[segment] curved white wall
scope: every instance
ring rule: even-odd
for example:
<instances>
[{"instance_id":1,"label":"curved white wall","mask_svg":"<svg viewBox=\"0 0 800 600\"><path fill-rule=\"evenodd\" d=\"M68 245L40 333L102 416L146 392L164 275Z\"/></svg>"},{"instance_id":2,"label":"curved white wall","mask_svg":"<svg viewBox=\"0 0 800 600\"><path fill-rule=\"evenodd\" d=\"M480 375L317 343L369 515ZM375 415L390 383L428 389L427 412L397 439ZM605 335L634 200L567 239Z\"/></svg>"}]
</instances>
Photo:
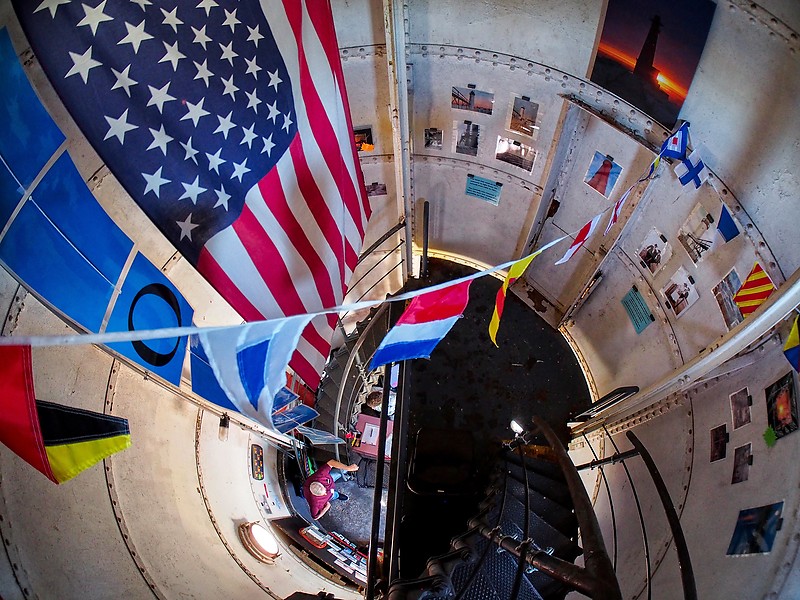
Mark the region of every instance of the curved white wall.
<instances>
[{"instance_id":1,"label":"curved white wall","mask_svg":"<svg viewBox=\"0 0 800 600\"><path fill-rule=\"evenodd\" d=\"M599 396L619 385L649 385L698 355L727 331L710 289L734 267L743 279L757 257L779 284L800 266L798 181L800 55L800 4L793 0L719 2L707 45L681 116L690 121L694 144L705 143L707 160L717 177L697 192L680 187L667 164L655 180L638 187L609 237L597 236L568 264L555 268L562 246L535 260L519 293L553 325L559 323L598 268L605 274L600 284L563 325L581 352ZM619 195L647 167L666 132L646 116L587 81L605 9L603 2L440 2L412 0L404 4L411 125L415 243L420 244L419 202L431 202L431 248L494 264L523 255L533 237L541 244L576 229ZM34 351L37 395L41 398L122 415L131 420L134 447L108 460L109 472L98 466L64 486L54 487L5 450L0 450L0 525L10 561L0 560L0 596L21 599L21 587L37 598L149 598L151 581L157 597L251 597L270 592L281 598L296 589L334 591L340 597L353 596L307 570L287 551L275 567L258 565L243 552L233 532L238 520L260 518L249 487L246 457L250 434L233 427L227 443L216 440L216 416L205 414L198 433L198 408L95 347ZM777 475L796 462L800 434L789 434L770 450L759 440L767 419L762 389L787 369L777 342L747 368L693 391L657 402L653 409L611 425L622 446L624 429L632 427L654 454L687 529L702 597L717 597L720 590L752 597L791 597L798 583L784 578L794 561L798 481ZM354 125L372 125L377 148L361 157L366 182L386 182L388 195L372 198L373 215L365 246L397 222L403 211L396 198L383 15L381 4L362 0L333 3ZM25 68L43 101L68 138L68 151L102 205L152 262L160 266L191 303L199 324L236 323L240 319L166 242L128 198L82 138L33 60ZM695 268L675 240L678 229L697 202L715 214L725 201L748 234L718 248ZM785 499L784 528L771 555L734 559L723 556L739 509ZM504 134L512 96L525 94L540 105L540 130L534 145L538 154L531 174L494 159L494 143ZM623 472L608 468L617 515L620 575L627 598L641 595L643 577L637 518ZM652 539L658 598L678 597L679 577L663 515L651 488L641 484ZM64 331L67 327L29 295L16 307L16 283L0 272L0 314L12 307L3 334ZM727 462L708 464L709 427L731 420L727 396L745 382L754 388L753 424L734 432ZM588 193L581 179L594 149L611 153L626 168L614 194L606 203ZM701 297L679 320L666 307L660 290L679 265L691 270ZM654 226L672 240L673 257L654 278L635 259L643 237ZM495 113L489 116L450 109L450 88L469 84L495 93ZM635 283L657 321L637 337L619 301ZM484 128L476 158L452 152L452 122L471 118ZM504 183L499 207L465 195L463 191L469 172ZM733 446L753 442L755 460L749 481L730 486ZM6 0L1 0L0 24L7 23L18 51L27 47ZM444 130L443 150L424 149L424 128ZM610 515L604 489L599 487L595 500L609 540ZM215 527L199 489L195 444ZM607 116L603 119L562 97L569 94ZM552 196L561 203L553 218L544 218ZM377 298L398 285L395 280L371 293ZM587 459L587 447L574 446L576 461ZM112 407L105 404L110 376L114 383ZM370 287L367 281L350 293L353 300ZM630 462L636 480L645 478L640 465ZM586 472L587 486L595 490L596 472ZM380 252L363 264L362 273L381 256ZM257 581L236 563L230 549Z\"/></svg>"}]
</instances>

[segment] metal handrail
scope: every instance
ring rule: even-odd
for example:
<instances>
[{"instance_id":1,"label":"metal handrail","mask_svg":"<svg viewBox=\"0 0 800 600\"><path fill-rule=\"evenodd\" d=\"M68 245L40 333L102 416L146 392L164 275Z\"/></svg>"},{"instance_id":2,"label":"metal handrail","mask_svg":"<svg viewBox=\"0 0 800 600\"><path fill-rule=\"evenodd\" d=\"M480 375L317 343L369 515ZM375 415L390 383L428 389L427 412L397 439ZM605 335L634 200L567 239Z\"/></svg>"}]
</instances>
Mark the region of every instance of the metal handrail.
<instances>
[{"instance_id":1,"label":"metal handrail","mask_svg":"<svg viewBox=\"0 0 800 600\"><path fill-rule=\"evenodd\" d=\"M648 596L648 600L652 599L652 569L647 532L644 517L639 498L638 493L627 465L624 460L621 461L634 497L640 524L642 535L646 566L646 583ZM603 428L615 450L615 454L620 455L619 449L612 437L604 425ZM639 451L635 451L637 455Z\"/></svg>"},{"instance_id":2,"label":"metal handrail","mask_svg":"<svg viewBox=\"0 0 800 600\"><path fill-rule=\"evenodd\" d=\"M360 264L365 259L384 242L397 232L405 227L405 220L403 217L396 225L391 228L365 250L363 250L357 261L356 265Z\"/></svg>"},{"instance_id":3,"label":"metal handrail","mask_svg":"<svg viewBox=\"0 0 800 600\"><path fill-rule=\"evenodd\" d=\"M598 465L603 482L608 496L611 515L614 548L612 565L616 572L618 553L618 543L617 528L613 500L609 484L602 465ZM584 433L584 438L595 460L592 462L599 461L598 456L591 444L587 436Z\"/></svg>"},{"instance_id":4,"label":"metal handrail","mask_svg":"<svg viewBox=\"0 0 800 600\"><path fill-rule=\"evenodd\" d=\"M355 360L364 342L367 338L367 335L388 309L391 304L385 303L380 306L367 325L365 329L359 336L354 346L349 355L343 371L342 382L337 391L336 403L335 407L334 416L338 426L338 419L345 390L345 383ZM337 460L340 458L338 445L335 445L335 451Z\"/></svg>"},{"instance_id":5,"label":"metal handrail","mask_svg":"<svg viewBox=\"0 0 800 600\"><path fill-rule=\"evenodd\" d=\"M599 524L592 505L582 481L560 440L550 426L540 417L534 416L531 421L543 435L554 452L567 484L581 533L584 546L584 569L580 569L580 576L577 581L567 582L580 585L580 591L596 599L621 600L622 596L611 561L606 551Z\"/></svg>"},{"instance_id":6,"label":"metal handrail","mask_svg":"<svg viewBox=\"0 0 800 600\"><path fill-rule=\"evenodd\" d=\"M652 478L665 512L675 543L685 600L697 600L697 590L690 556L679 518L673 504L665 483L653 459L645 447L633 432L627 430L626 435L633 446L639 453L646 467Z\"/></svg>"}]
</instances>

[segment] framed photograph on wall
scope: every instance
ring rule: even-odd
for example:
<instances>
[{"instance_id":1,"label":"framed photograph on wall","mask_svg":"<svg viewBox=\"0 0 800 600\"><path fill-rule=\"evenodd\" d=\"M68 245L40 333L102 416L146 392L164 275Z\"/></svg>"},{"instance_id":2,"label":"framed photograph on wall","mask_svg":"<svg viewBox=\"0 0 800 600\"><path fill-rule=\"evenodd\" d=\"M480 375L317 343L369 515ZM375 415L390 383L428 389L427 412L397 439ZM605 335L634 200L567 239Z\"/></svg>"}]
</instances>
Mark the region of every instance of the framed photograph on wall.
<instances>
[{"instance_id":1,"label":"framed photograph on wall","mask_svg":"<svg viewBox=\"0 0 800 600\"><path fill-rule=\"evenodd\" d=\"M697 204L682 225L678 233L678 239L680 243L686 251L692 261L695 265L700 262L705 254L710 251L716 238L716 230L713 226L715 219L701 204Z\"/></svg>"},{"instance_id":2,"label":"framed photograph on wall","mask_svg":"<svg viewBox=\"0 0 800 600\"><path fill-rule=\"evenodd\" d=\"M798 429L798 420L795 384L793 370L788 373L769 386L765 390L767 408L768 424L775 432L778 439Z\"/></svg>"},{"instance_id":3,"label":"framed photograph on wall","mask_svg":"<svg viewBox=\"0 0 800 600\"><path fill-rule=\"evenodd\" d=\"M442 150L443 144L443 130L436 128L426 128L424 131L424 147L429 149L438 150Z\"/></svg>"}]
</instances>

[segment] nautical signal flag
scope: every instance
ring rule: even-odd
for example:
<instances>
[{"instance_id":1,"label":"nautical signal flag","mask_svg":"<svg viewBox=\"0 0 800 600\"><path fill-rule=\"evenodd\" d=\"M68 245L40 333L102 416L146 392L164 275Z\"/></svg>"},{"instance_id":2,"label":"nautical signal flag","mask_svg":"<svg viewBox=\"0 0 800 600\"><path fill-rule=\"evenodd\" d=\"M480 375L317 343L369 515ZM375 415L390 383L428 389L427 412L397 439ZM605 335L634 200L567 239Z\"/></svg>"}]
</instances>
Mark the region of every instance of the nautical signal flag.
<instances>
[{"instance_id":1,"label":"nautical signal flag","mask_svg":"<svg viewBox=\"0 0 800 600\"><path fill-rule=\"evenodd\" d=\"M709 172L701 158L698 150L694 150L689 156L676 165L674 172L678 177L681 184L684 186L692 182L697 190L709 176Z\"/></svg>"},{"instance_id":2,"label":"nautical signal flag","mask_svg":"<svg viewBox=\"0 0 800 600\"><path fill-rule=\"evenodd\" d=\"M36 400L34 393L31 353L30 346L1 346L0 351L0 397L3 403L3 409L0 413L0 441L16 454L57 484L65 482L101 460L131 445L128 423L126 419L52 403Z\"/></svg>"},{"instance_id":3,"label":"nautical signal flag","mask_svg":"<svg viewBox=\"0 0 800 600\"><path fill-rule=\"evenodd\" d=\"M684 122L679 128L663 142L661 149L660 156L668 158L672 158L680 160L684 160L686 156L689 132L688 130L689 126L689 122Z\"/></svg>"},{"instance_id":4,"label":"nautical signal flag","mask_svg":"<svg viewBox=\"0 0 800 600\"><path fill-rule=\"evenodd\" d=\"M722 236L726 243L730 241L734 238L739 235L740 232L729 211L723 203L720 216L718 220L717 229L721 236Z\"/></svg>"},{"instance_id":5,"label":"nautical signal flag","mask_svg":"<svg viewBox=\"0 0 800 600\"><path fill-rule=\"evenodd\" d=\"M784 347L784 354L794 370L800 373L800 333L798 329L798 321L800 317L795 317L793 325Z\"/></svg>"},{"instance_id":6,"label":"nautical signal flag","mask_svg":"<svg viewBox=\"0 0 800 600\"><path fill-rule=\"evenodd\" d=\"M745 281L733 298L743 316L746 317L757 309L774 292L776 288L767 274L759 264L756 263Z\"/></svg>"},{"instance_id":7,"label":"nautical signal flag","mask_svg":"<svg viewBox=\"0 0 800 600\"><path fill-rule=\"evenodd\" d=\"M569 261L593 234L603 214L604 213L600 213L582 227L575 239L563 257L554 264L558 265Z\"/></svg>"},{"instance_id":8,"label":"nautical signal flag","mask_svg":"<svg viewBox=\"0 0 800 600\"><path fill-rule=\"evenodd\" d=\"M489 334L493 343L497 346L496 336L503 311L508 288L515 283L517 279L522 276L534 258L547 249L563 240L567 236L562 237L552 241L537 250L533 253L517 261L511 265L503 284L497 294L495 306L489 327Z\"/></svg>"},{"instance_id":9,"label":"nautical signal flag","mask_svg":"<svg viewBox=\"0 0 800 600\"><path fill-rule=\"evenodd\" d=\"M472 279L422 294L413 298L403 314L383 340L373 356L370 365L370 370L388 363L417 358L429 358L438 343L443 339L463 313L469 300L469 289Z\"/></svg>"},{"instance_id":10,"label":"nautical signal flag","mask_svg":"<svg viewBox=\"0 0 800 600\"><path fill-rule=\"evenodd\" d=\"M534 258L542 251L540 250L523 258L516 262L511 266L503 283L497 294L495 306L489 327L489 335L493 343L497 346L496 335L499 328L500 321L503 311L508 288L515 283L518 278L521 277Z\"/></svg>"},{"instance_id":11,"label":"nautical signal flag","mask_svg":"<svg viewBox=\"0 0 800 600\"><path fill-rule=\"evenodd\" d=\"M220 387L237 411L270 429L275 429L272 417L275 399L286 384L286 369L300 339L301 334L314 315L298 315L292 317L245 324L237 327L215 328L197 334L207 359Z\"/></svg>"},{"instance_id":12,"label":"nautical signal flag","mask_svg":"<svg viewBox=\"0 0 800 600\"><path fill-rule=\"evenodd\" d=\"M618 220L621 210L625 203L629 195L633 188L631 185L625 192L622 196L618 199L613 208L611 217L604 232L604 236L607 235L613 226Z\"/></svg>"}]
</instances>

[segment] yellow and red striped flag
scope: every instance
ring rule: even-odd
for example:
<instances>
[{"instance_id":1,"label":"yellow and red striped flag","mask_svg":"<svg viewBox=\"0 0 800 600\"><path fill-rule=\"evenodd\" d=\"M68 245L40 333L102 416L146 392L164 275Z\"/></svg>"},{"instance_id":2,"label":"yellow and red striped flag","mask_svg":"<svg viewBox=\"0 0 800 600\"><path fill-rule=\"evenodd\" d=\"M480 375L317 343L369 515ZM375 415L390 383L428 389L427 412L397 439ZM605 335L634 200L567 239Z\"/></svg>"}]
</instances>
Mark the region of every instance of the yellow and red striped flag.
<instances>
[{"instance_id":1,"label":"yellow and red striped flag","mask_svg":"<svg viewBox=\"0 0 800 600\"><path fill-rule=\"evenodd\" d=\"M497 294L495 306L489 327L489 334L493 343L497 346L496 337L504 307L507 290L518 278L522 276L527 268L535 257L539 255L543 250L543 248L515 262L510 268L502 286Z\"/></svg>"},{"instance_id":2,"label":"yellow and red striped flag","mask_svg":"<svg viewBox=\"0 0 800 600\"><path fill-rule=\"evenodd\" d=\"M767 274L760 265L756 262L752 270L744 283L736 294L733 299L739 308L743 316L746 317L757 309L776 289L773 283Z\"/></svg>"}]
</instances>

